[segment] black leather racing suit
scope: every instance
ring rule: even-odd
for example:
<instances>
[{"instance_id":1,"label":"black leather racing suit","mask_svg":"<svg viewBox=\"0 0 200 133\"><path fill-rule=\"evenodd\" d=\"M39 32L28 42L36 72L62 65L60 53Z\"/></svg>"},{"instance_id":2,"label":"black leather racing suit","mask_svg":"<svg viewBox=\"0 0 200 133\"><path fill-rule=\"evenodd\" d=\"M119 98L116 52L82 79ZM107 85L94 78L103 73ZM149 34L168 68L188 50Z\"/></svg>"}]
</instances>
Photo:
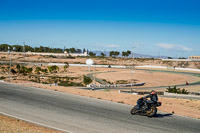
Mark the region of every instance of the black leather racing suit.
<instances>
[{"instance_id":1,"label":"black leather racing suit","mask_svg":"<svg viewBox=\"0 0 200 133\"><path fill-rule=\"evenodd\" d=\"M157 103L158 99L158 98L157 94L150 94L137 100L137 107L139 110L142 105L142 103L143 99L150 98L150 101L149 102ZM145 102L146 102L146 101L145 100Z\"/></svg>"},{"instance_id":2,"label":"black leather racing suit","mask_svg":"<svg viewBox=\"0 0 200 133\"><path fill-rule=\"evenodd\" d=\"M157 94L150 94L142 98L146 99L144 98L150 98L152 102L153 100L154 103L158 101L158 97Z\"/></svg>"}]
</instances>

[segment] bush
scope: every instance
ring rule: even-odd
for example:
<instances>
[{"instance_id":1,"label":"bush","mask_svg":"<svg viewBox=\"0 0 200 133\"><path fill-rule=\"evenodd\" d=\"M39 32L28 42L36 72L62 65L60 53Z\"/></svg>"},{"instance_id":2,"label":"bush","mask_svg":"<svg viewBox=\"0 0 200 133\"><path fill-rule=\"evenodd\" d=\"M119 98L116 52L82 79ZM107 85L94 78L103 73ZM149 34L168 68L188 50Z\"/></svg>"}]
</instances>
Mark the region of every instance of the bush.
<instances>
[{"instance_id":1,"label":"bush","mask_svg":"<svg viewBox=\"0 0 200 133\"><path fill-rule=\"evenodd\" d=\"M88 85L89 84L93 81L92 80L91 78L84 75L84 76L83 80L84 84Z\"/></svg>"},{"instance_id":2,"label":"bush","mask_svg":"<svg viewBox=\"0 0 200 133\"><path fill-rule=\"evenodd\" d=\"M105 80L107 79L103 79L101 80L109 84L114 84L112 82Z\"/></svg>"},{"instance_id":3,"label":"bush","mask_svg":"<svg viewBox=\"0 0 200 133\"><path fill-rule=\"evenodd\" d=\"M84 86L80 83L79 83L68 81L61 81L57 84L60 86Z\"/></svg>"},{"instance_id":4,"label":"bush","mask_svg":"<svg viewBox=\"0 0 200 133\"><path fill-rule=\"evenodd\" d=\"M35 71L38 75L40 73L41 69L41 67L36 67Z\"/></svg>"},{"instance_id":5,"label":"bush","mask_svg":"<svg viewBox=\"0 0 200 133\"><path fill-rule=\"evenodd\" d=\"M171 93L184 94L188 94L189 93L186 89L182 89L181 91L181 89L176 87L177 86L171 87L170 86L167 88L167 92Z\"/></svg>"},{"instance_id":6,"label":"bush","mask_svg":"<svg viewBox=\"0 0 200 133\"><path fill-rule=\"evenodd\" d=\"M116 84L127 84L130 83L126 80L118 80L117 79Z\"/></svg>"},{"instance_id":7,"label":"bush","mask_svg":"<svg viewBox=\"0 0 200 133\"><path fill-rule=\"evenodd\" d=\"M32 73L32 70L34 69L30 68L27 68L27 73Z\"/></svg>"},{"instance_id":8,"label":"bush","mask_svg":"<svg viewBox=\"0 0 200 133\"><path fill-rule=\"evenodd\" d=\"M59 67L55 65L52 66L48 66L48 69L50 73L52 72L56 72L57 69L59 72Z\"/></svg>"},{"instance_id":9,"label":"bush","mask_svg":"<svg viewBox=\"0 0 200 133\"><path fill-rule=\"evenodd\" d=\"M57 57L53 55L49 55L49 57L53 58L57 58Z\"/></svg>"},{"instance_id":10,"label":"bush","mask_svg":"<svg viewBox=\"0 0 200 133\"><path fill-rule=\"evenodd\" d=\"M16 69L20 69L19 73L21 73L25 75L28 73L32 73L32 68L28 68L24 66L19 66L21 67Z\"/></svg>"},{"instance_id":11,"label":"bush","mask_svg":"<svg viewBox=\"0 0 200 133\"><path fill-rule=\"evenodd\" d=\"M20 71L21 66L19 64L18 63L16 67L18 71L19 73Z\"/></svg>"},{"instance_id":12,"label":"bush","mask_svg":"<svg viewBox=\"0 0 200 133\"><path fill-rule=\"evenodd\" d=\"M11 73L14 74L18 73L13 69L11 69Z\"/></svg>"},{"instance_id":13,"label":"bush","mask_svg":"<svg viewBox=\"0 0 200 133\"><path fill-rule=\"evenodd\" d=\"M66 70L69 66L70 65L66 62L65 61L64 70L65 72Z\"/></svg>"},{"instance_id":14,"label":"bush","mask_svg":"<svg viewBox=\"0 0 200 133\"><path fill-rule=\"evenodd\" d=\"M6 77L2 76L1 75L0 80L4 80L5 78Z\"/></svg>"}]
</instances>

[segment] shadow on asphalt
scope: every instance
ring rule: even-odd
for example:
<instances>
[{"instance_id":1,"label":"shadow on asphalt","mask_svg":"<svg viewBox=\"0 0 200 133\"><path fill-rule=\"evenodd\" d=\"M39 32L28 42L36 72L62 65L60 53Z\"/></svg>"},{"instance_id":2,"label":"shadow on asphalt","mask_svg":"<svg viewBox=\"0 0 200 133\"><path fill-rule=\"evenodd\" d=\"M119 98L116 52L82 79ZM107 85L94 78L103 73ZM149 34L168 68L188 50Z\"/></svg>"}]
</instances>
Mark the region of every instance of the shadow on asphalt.
<instances>
[{"instance_id":1,"label":"shadow on asphalt","mask_svg":"<svg viewBox=\"0 0 200 133\"><path fill-rule=\"evenodd\" d=\"M153 117L155 118L159 118L170 117L174 114L169 113L167 114L157 114Z\"/></svg>"}]
</instances>

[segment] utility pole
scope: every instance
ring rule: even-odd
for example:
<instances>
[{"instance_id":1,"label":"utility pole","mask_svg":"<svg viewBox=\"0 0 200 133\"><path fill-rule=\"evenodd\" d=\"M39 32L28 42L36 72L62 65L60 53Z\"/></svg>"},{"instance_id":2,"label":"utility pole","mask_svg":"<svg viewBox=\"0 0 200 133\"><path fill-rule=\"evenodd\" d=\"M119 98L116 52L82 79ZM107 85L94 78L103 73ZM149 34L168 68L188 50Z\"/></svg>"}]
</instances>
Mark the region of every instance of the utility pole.
<instances>
[{"instance_id":1,"label":"utility pole","mask_svg":"<svg viewBox=\"0 0 200 133\"><path fill-rule=\"evenodd\" d=\"M24 42L23 49L24 57L26 55L25 44L25 40Z\"/></svg>"},{"instance_id":2,"label":"utility pole","mask_svg":"<svg viewBox=\"0 0 200 133\"><path fill-rule=\"evenodd\" d=\"M94 73L94 77L95 85L96 87L96 64L94 62L94 70L95 68Z\"/></svg>"},{"instance_id":3,"label":"utility pole","mask_svg":"<svg viewBox=\"0 0 200 133\"><path fill-rule=\"evenodd\" d=\"M23 51L25 54L25 41L23 47Z\"/></svg>"},{"instance_id":4,"label":"utility pole","mask_svg":"<svg viewBox=\"0 0 200 133\"><path fill-rule=\"evenodd\" d=\"M133 80L134 81L133 77L134 75L134 52L133 52L136 47L132 47L132 58L133 62L132 71L132 84L134 84Z\"/></svg>"},{"instance_id":5,"label":"utility pole","mask_svg":"<svg viewBox=\"0 0 200 133\"><path fill-rule=\"evenodd\" d=\"M9 72L9 83L11 80L11 49L12 48L8 47L8 53L10 57Z\"/></svg>"},{"instance_id":6,"label":"utility pole","mask_svg":"<svg viewBox=\"0 0 200 133\"><path fill-rule=\"evenodd\" d=\"M11 82L11 73L12 59L12 52L10 47L8 47L8 52L10 56L9 70L9 82ZM15 51L15 47L13 47L13 51Z\"/></svg>"}]
</instances>

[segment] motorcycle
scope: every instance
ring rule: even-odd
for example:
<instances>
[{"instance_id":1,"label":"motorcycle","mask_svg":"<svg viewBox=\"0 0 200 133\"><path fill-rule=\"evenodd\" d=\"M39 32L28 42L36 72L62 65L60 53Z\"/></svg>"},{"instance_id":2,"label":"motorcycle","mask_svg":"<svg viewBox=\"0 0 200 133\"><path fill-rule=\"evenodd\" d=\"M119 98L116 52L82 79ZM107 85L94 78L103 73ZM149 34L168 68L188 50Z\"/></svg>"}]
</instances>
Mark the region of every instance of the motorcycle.
<instances>
[{"instance_id":1,"label":"motorcycle","mask_svg":"<svg viewBox=\"0 0 200 133\"><path fill-rule=\"evenodd\" d=\"M139 109L138 110L137 105L132 108L130 112L132 115L138 115L136 114L140 115L144 115L150 117L152 117L156 115L157 111L157 107L162 105L162 104L161 102L157 102L155 103L152 101L145 99L142 100L141 108Z\"/></svg>"}]
</instances>

